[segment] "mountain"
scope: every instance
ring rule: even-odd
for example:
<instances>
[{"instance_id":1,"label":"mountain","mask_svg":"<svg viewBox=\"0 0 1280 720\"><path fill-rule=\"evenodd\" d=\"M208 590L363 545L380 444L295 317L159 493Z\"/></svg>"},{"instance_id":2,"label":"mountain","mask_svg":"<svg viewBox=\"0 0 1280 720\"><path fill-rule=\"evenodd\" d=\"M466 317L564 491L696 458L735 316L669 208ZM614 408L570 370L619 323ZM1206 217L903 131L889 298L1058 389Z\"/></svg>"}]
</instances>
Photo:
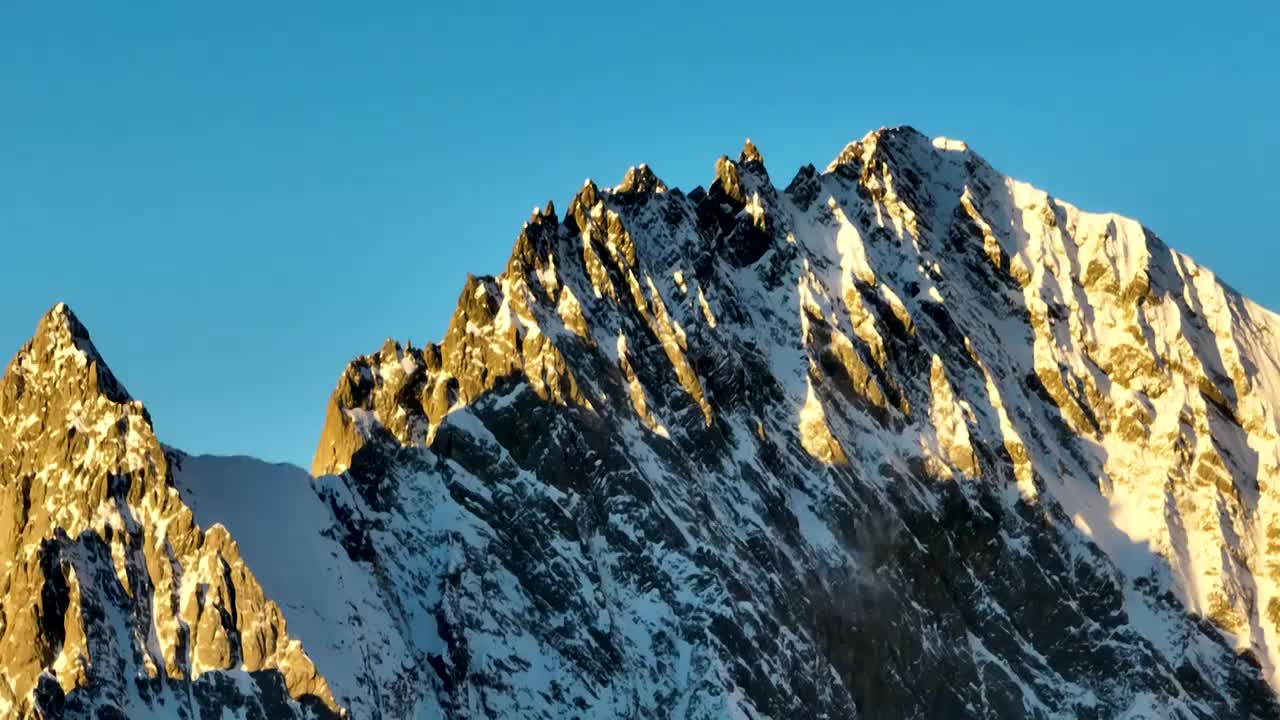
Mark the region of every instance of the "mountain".
<instances>
[{"instance_id":1,"label":"mountain","mask_svg":"<svg viewBox=\"0 0 1280 720\"><path fill-rule=\"evenodd\" d=\"M807 165L780 191L750 141L735 160L720 158L710 187L680 192L640 165L609 190L587 181L561 218L550 204L528 218L499 277L468 277L443 341L418 348L393 342L348 364L330 401L311 473L245 458L194 457L157 443L145 412L116 382L69 311L55 307L0 380L0 558L10 559L0 591L0 703L20 714L210 715L222 703L240 716L777 718L786 717L1280 717L1275 691L1280 614L1280 442L1280 318L1247 300L1133 220L1082 211L999 173L962 143L892 127L850 144L822 171Z\"/></svg>"},{"instance_id":2,"label":"mountain","mask_svg":"<svg viewBox=\"0 0 1280 720\"><path fill-rule=\"evenodd\" d=\"M278 605L266 597L223 526L199 527L174 487L170 464L142 404L132 399L98 354L85 327L60 303L41 320L34 337L13 358L0 381L0 559L0 715L7 717L223 717L333 717L342 711L299 643L289 637Z\"/></svg>"}]
</instances>

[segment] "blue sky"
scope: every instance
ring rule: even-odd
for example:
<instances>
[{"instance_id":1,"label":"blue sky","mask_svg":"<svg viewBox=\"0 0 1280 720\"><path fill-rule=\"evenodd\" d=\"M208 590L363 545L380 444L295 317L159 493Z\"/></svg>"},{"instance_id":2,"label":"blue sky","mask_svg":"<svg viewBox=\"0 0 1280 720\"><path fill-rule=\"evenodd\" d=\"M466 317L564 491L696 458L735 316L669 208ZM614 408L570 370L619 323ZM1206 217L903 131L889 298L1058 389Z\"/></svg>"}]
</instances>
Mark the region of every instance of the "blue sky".
<instances>
[{"instance_id":1,"label":"blue sky","mask_svg":"<svg viewBox=\"0 0 1280 720\"><path fill-rule=\"evenodd\" d=\"M1176 2L972 3L739 2L692 10L689 3L568 3L555 7L467 3L158 3L8 3L0 13L0 348L7 358L30 335L41 313L60 299L72 305L127 388L149 406L162 440L193 452L240 453L309 465L329 394L345 362L391 336L420 343L441 336L466 273L497 273L528 210L552 198L561 209L587 176L613 185L630 165L647 161L667 183L687 188L710 181L714 159L752 137L780 185L805 161L823 165L847 142L878 126L909 123L928 134L963 138L998 168L1089 210L1111 210L1134 216L1266 306L1280 308L1276 167L1280 166L1279 13L1275 2Z\"/></svg>"}]
</instances>

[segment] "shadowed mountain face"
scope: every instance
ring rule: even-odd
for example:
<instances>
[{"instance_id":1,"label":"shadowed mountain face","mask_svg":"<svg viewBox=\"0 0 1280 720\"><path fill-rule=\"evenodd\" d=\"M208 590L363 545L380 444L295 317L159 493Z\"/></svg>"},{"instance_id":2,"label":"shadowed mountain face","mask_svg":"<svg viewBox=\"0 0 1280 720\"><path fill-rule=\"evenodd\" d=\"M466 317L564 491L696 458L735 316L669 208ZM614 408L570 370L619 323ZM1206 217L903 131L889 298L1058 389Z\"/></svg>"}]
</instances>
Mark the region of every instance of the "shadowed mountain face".
<instances>
[{"instance_id":1,"label":"shadowed mountain face","mask_svg":"<svg viewBox=\"0 0 1280 720\"><path fill-rule=\"evenodd\" d=\"M0 448L8 515L0 519L0 552L11 559L0 647L38 647L2 669L11 706L28 713L55 702L128 708L117 685L188 688L209 684L238 691L241 704L276 702L289 712L349 712L354 717L1280 717L1273 688L1280 613L1275 481L1280 473L1280 318L1248 302L1130 219L1085 213L998 173L962 144L898 127L848 145L824 171L806 166L779 192L754 145L716 163L712 185L683 194L640 165L612 190L586 183L561 219L550 205L528 219L502 275L468 279L444 340L421 349L390 343L347 366L332 397L310 478L245 458L194 458L158 449L143 412L80 344L83 363L27 362L44 329L5 373ZM108 621L85 619L86 597L110 599L124 632L108 651L85 640ZM86 382L111 412L81 419ZM245 637L270 626L273 649L249 654ZM132 654L122 674L94 675L100 660ZM57 380L25 402L22 388L56 367ZM169 543L173 569L146 555ZM53 510L37 493L60 493ZM243 610L241 586L258 600Z\"/></svg>"}]
</instances>

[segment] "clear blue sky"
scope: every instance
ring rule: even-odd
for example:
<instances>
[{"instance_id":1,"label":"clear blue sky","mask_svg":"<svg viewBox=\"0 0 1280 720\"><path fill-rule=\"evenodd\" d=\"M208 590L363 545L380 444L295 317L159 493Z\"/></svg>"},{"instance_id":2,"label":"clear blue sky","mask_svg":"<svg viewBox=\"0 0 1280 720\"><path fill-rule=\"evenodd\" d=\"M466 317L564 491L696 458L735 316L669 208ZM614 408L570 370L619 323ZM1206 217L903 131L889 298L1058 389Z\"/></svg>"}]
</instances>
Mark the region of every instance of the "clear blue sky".
<instances>
[{"instance_id":1,"label":"clear blue sky","mask_svg":"<svg viewBox=\"0 0 1280 720\"><path fill-rule=\"evenodd\" d=\"M709 181L716 155L736 152L747 135L758 143L776 182L784 185L803 162L826 164L846 142L882 125L912 124L927 134L963 138L997 167L1083 207L1133 215L1264 305L1280 309L1276 168L1280 166L1280 26L1277 2L1167 2L977 3L735 2L704 10L666 2L574 2L551 8L502 3L160 3L7 3L0 11L0 351L7 359L31 333L40 314L59 299L71 303L130 392L148 404L162 440L194 452L243 453L308 465L329 393L348 358L377 348L387 335L420 343L441 336L466 272L497 273L528 210L550 198L562 209L587 175L613 185L629 165L648 162L667 183L687 188Z\"/></svg>"}]
</instances>

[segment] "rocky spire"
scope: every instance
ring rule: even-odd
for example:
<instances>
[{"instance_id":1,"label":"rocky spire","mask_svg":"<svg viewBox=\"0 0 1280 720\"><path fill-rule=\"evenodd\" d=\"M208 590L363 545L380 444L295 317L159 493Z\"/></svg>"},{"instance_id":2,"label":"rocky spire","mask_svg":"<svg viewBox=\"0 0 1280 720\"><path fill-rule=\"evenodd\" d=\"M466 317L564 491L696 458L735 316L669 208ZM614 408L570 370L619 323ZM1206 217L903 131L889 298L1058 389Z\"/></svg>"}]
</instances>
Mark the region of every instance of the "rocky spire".
<instances>
[{"instance_id":1,"label":"rocky spire","mask_svg":"<svg viewBox=\"0 0 1280 720\"><path fill-rule=\"evenodd\" d=\"M724 154L717 159L715 167L716 181L726 195L734 200L740 205L744 205L746 201L743 191L737 165Z\"/></svg>"},{"instance_id":2,"label":"rocky spire","mask_svg":"<svg viewBox=\"0 0 1280 720\"><path fill-rule=\"evenodd\" d=\"M539 268L550 253L557 231L558 220L553 202L549 199L542 211L535 207L528 221L524 223L516 240L506 269L508 273L524 273Z\"/></svg>"},{"instance_id":3,"label":"rocky spire","mask_svg":"<svg viewBox=\"0 0 1280 720\"><path fill-rule=\"evenodd\" d=\"M563 222L576 230L580 230L588 225L590 213L600 200L600 190L594 181L589 178L584 181L583 185L570 202L569 207L564 218Z\"/></svg>"},{"instance_id":4,"label":"rocky spire","mask_svg":"<svg viewBox=\"0 0 1280 720\"><path fill-rule=\"evenodd\" d=\"M648 165L642 164L629 168L620 184L613 189L615 193L643 193L666 192L668 187L655 175Z\"/></svg>"},{"instance_id":5,"label":"rocky spire","mask_svg":"<svg viewBox=\"0 0 1280 720\"><path fill-rule=\"evenodd\" d=\"M0 381L0 711L23 716L123 716L149 712L130 698L132 678L161 677L151 694L155 702L184 708L196 717L216 703L264 706L264 699L245 689L253 687L248 671L273 679L293 697L316 696L329 716L338 709L307 655L288 637L279 608L267 600L224 530L201 530L172 485L169 461L142 404L130 398L94 345L86 328L66 305L59 303L42 318L32 339L18 351ZM189 684L207 672L240 688L196 701Z\"/></svg>"},{"instance_id":6,"label":"rocky spire","mask_svg":"<svg viewBox=\"0 0 1280 720\"><path fill-rule=\"evenodd\" d=\"M738 164L744 186L744 194L757 193L771 196L775 193L761 154L755 144L748 137L739 155Z\"/></svg>"},{"instance_id":7,"label":"rocky spire","mask_svg":"<svg viewBox=\"0 0 1280 720\"><path fill-rule=\"evenodd\" d=\"M90 383L87 389L100 393L114 402L129 402L129 394L107 366L90 337L88 330L66 304L59 302L43 315L32 338L19 352L11 362L5 378L19 370L18 365L24 365L27 369L38 368L46 375L76 374L77 369L83 369Z\"/></svg>"}]
</instances>

